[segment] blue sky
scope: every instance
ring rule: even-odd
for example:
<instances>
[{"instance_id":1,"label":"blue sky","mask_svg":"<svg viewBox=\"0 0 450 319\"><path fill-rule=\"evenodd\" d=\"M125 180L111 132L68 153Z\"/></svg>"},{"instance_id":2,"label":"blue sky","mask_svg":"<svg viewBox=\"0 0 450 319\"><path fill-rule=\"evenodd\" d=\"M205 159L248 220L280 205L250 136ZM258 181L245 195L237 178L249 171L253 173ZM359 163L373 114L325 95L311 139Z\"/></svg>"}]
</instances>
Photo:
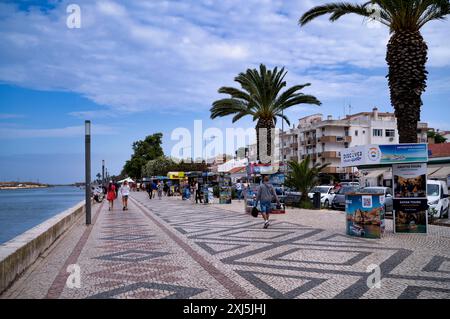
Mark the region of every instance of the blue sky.
<instances>
[{"instance_id":1,"label":"blue sky","mask_svg":"<svg viewBox=\"0 0 450 319\"><path fill-rule=\"evenodd\" d=\"M234 85L233 78L240 72L263 63L270 67L283 66L288 70L288 85L311 82L305 92L317 96L324 104L320 107L298 106L287 113L293 123L301 117L318 112L336 117L343 117L346 105L352 104L352 112L367 111L376 106L383 111L391 111L386 80L385 46L390 36L384 27L369 26L359 17L348 16L333 24L323 17L300 29L297 24L298 17L309 8L325 1L226 0L142 1L2 1L0 5L0 180L38 180L53 183L83 180L83 125L85 118L93 121L93 175L100 171L101 159L105 159L110 172L118 173L131 152L131 143L155 132L164 132L164 150L169 154L174 143L169 136L176 127L193 128L193 120L202 119L204 128L253 127L249 118L233 125L229 119L209 120L209 109L212 101L220 97L216 90L222 85ZM450 22L432 22L422 30L429 47L429 72L428 89L423 98L422 120L439 129L450 129L448 107L450 99L450 45L448 38ZM81 7L81 29L68 29L66 8L72 2Z\"/></svg>"}]
</instances>

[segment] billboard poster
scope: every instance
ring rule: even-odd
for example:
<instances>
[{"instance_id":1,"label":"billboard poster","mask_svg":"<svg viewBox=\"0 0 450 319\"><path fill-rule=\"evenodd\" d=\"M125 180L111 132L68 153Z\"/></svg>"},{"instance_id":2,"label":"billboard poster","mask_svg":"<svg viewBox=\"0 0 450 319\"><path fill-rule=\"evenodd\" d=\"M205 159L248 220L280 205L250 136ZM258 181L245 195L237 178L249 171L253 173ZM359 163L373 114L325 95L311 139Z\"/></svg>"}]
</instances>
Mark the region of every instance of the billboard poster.
<instances>
[{"instance_id":1,"label":"billboard poster","mask_svg":"<svg viewBox=\"0 0 450 319\"><path fill-rule=\"evenodd\" d=\"M231 177L227 176L221 176L219 182L219 203L222 204L231 204L232 200Z\"/></svg>"},{"instance_id":2,"label":"billboard poster","mask_svg":"<svg viewBox=\"0 0 450 319\"><path fill-rule=\"evenodd\" d=\"M428 217L427 210L428 206L427 199L394 199L394 208L395 212L394 221L394 232L399 233L427 233Z\"/></svg>"},{"instance_id":3,"label":"billboard poster","mask_svg":"<svg viewBox=\"0 0 450 319\"><path fill-rule=\"evenodd\" d=\"M394 198L400 199L403 198L426 198L426 190L427 180L426 176L427 172L427 163L415 163L413 164L393 164L393 176L394 194Z\"/></svg>"},{"instance_id":4,"label":"billboard poster","mask_svg":"<svg viewBox=\"0 0 450 319\"><path fill-rule=\"evenodd\" d=\"M427 144L393 144L391 145L380 145L379 147L381 154L380 164L384 164L406 163L419 162L428 162L428 149Z\"/></svg>"},{"instance_id":5,"label":"billboard poster","mask_svg":"<svg viewBox=\"0 0 450 319\"><path fill-rule=\"evenodd\" d=\"M349 148L341 151L341 167L347 167L363 165L394 164L407 163L428 162L428 148L427 144L394 144L378 145L374 144L372 145L366 145Z\"/></svg>"},{"instance_id":6,"label":"billboard poster","mask_svg":"<svg viewBox=\"0 0 450 319\"><path fill-rule=\"evenodd\" d=\"M385 227L384 212L384 203L383 196L370 194L348 194L346 197L346 231L348 235L367 238L381 238L381 236L384 232Z\"/></svg>"}]
</instances>

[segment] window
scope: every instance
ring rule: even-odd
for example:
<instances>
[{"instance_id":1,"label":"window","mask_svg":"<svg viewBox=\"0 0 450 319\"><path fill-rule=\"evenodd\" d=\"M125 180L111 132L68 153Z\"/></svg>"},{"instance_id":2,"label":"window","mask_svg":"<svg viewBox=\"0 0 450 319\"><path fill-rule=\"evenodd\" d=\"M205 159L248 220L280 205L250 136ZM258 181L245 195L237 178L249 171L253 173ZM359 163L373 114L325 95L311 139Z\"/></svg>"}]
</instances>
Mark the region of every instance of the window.
<instances>
[{"instance_id":1,"label":"window","mask_svg":"<svg viewBox=\"0 0 450 319\"><path fill-rule=\"evenodd\" d=\"M355 136L358 136L358 130L355 130Z\"/></svg>"},{"instance_id":2,"label":"window","mask_svg":"<svg viewBox=\"0 0 450 319\"><path fill-rule=\"evenodd\" d=\"M367 131L363 130L363 134L367 133L365 132Z\"/></svg>"},{"instance_id":3,"label":"window","mask_svg":"<svg viewBox=\"0 0 450 319\"><path fill-rule=\"evenodd\" d=\"M395 130L393 129L386 129L385 132L385 136L388 137L395 137Z\"/></svg>"},{"instance_id":4,"label":"window","mask_svg":"<svg viewBox=\"0 0 450 319\"><path fill-rule=\"evenodd\" d=\"M381 129L373 129L373 136L380 137L384 136L383 135L383 130Z\"/></svg>"}]
</instances>

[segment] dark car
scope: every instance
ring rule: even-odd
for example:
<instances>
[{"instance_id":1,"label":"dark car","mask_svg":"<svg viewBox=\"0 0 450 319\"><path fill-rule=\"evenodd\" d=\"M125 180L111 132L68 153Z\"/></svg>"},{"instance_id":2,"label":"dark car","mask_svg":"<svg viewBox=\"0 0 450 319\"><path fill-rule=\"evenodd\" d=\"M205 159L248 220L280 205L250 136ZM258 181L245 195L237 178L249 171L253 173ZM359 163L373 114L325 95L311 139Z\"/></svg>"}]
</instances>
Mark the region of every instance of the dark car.
<instances>
[{"instance_id":1,"label":"dark car","mask_svg":"<svg viewBox=\"0 0 450 319\"><path fill-rule=\"evenodd\" d=\"M335 195L334 197L331 205L332 209L345 209L345 196L346 194L358 191L360 188L356 186L343 186Z\"/></svg>"}]
</instances>

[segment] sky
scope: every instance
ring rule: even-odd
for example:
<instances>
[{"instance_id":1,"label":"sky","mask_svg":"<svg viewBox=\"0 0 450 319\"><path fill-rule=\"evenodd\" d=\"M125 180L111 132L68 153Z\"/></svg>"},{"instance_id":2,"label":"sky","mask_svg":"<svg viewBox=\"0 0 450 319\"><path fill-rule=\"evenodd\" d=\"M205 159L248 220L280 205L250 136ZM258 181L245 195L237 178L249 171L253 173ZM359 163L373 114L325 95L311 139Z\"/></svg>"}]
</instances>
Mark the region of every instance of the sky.
<instances>
[{"instance_id":1,"label":"sky","mask_svg":"<svg viewBox=\"0 0 450 319\"><path fill-rule=\"evenodd\" d=\"M163 149L169 156L177 141L170 138L176 128L186 128L193 133L194 120L202 120L203 129L250 128L255 124L248 118L233 124L230 118L209 120L209 110L213 101L223 97L216 91L222 86L237 86L233 80L239 73L263 63L270 67L285 67L288 72L286 78L288 86L311 83L303 92L314 95L323 103L320 107L304 105L294 107L286 113L293 125L302 117L317 113L337 118L378 107L380 111L393 111L389 101L385 55L389 32L381 25L367 23L359 16L347 16L332 24L323 16L300 29L298 19L309 8L329 1L225 0L142 1L138 0L8 1L0 1L0 180L27 180L51 183L70 183L84 180L84 120L92 120L92 176L101 171L101 159L105 160L110 174L118 174L132 152L131 143L155 132L163 132ZM424 94L421 120L438 129L450 131L450 60L449 21L436 21L427 25L421 30L429 48L427 68L429 72L428 87ZM80 7L81 28L68 28L67 21L72 12L67 10L69 4L76 4Z\"/></svg>"}]
</instances>

